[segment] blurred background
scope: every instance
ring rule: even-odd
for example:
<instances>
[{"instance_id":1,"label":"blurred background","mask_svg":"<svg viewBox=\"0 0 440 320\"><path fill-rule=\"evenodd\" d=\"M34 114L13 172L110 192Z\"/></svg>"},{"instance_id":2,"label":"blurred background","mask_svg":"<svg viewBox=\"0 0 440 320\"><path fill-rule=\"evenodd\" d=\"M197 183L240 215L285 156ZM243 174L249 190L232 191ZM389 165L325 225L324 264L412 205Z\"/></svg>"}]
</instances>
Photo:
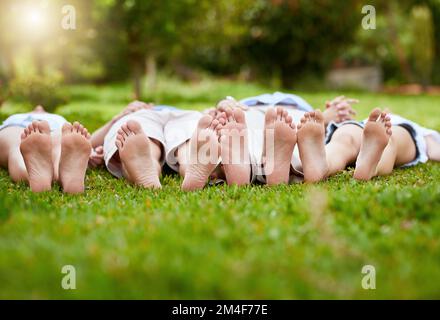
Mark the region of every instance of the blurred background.
<instances>
[{"instance_id":1,"label":"blurred background","mask_svg":"<svg viewBox=\"0 0 440 320\"><path fill-rule=\"evenodd\" d=\"M200 83L217 79L233 82L252 83L268 88L291 90L360 90L404 94L439 94L440 79L440 0L341 1L337 0L215 0L144 1L136 0L31 0L0 0L0 104L19 102L28 105L42 104L51 109L69 102L72 97L72 88L79 84L96 87L118 84L130 93L125 95L126 100L156 98L154 93L160 90L160 83L166 81L177 85ZM368 4L376 8L376 30L362 29L362 7ZM75 9L74 30L63 29L62 24L70 12L63 12L63 6L69 4Z\"/></svg>"}]
</instances>

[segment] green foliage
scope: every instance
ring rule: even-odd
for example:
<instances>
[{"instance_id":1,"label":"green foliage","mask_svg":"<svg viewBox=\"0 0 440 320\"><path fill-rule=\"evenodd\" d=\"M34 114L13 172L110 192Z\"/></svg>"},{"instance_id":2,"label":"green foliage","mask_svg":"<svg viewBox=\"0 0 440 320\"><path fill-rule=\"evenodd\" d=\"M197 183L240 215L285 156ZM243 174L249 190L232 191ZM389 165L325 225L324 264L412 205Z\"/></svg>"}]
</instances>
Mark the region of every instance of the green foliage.
<instances>
[{"instance_id":1,"label":"green foliage","mask_svg":"<svg viewBox=\"0 0 440 320\"><path fill-rule=\"evenodd\" d=\"M440 2L436 0L410 0L388 1L374 0L369 3L376 8L377 20L377 28L373 30L365 30L358 28L355 39L349 47L341 56L343 62L348 65L378 65L382 67L385 81L395 84L416 81L426 85L430 82L440 84L440 46L436 45L440 40L440 15ZM415 21L414 14L422 7L422 18ZM406 62L406 66L401 65Z\"/></svg>"},{"instance_id":2,"label":"green foliage","mask_svg":"<svg viewBox=\"0 0 440 320\"><path fill-rule=\"evenodd\" d=\"M11 81L11 94L13 99L26 104L30 109L37 105L41 105L49 112L53 112L58 107L68 102L68 95L62 87L60 79L52 76L45 76L30 75L23 77L17 77Z\"/></svg>"},{"instance_id":3,"label":"green foliage","mask_svg":"<svg viewBox=\"0 0 440 320\"><path fill-rule=\"evenodd\" d=\"M44 68L51 67L62 71L66 81L92 80L127 79L134 64L141 69L147 56L151 55L156 57L160 65L175 71L177 64L186 64L220 74L237 73L243 64L261 71L263 79L276 68L284 78L295 69L302 71L304 62L298 57L307 52L311 61L310 71L327 66L332 57L325 59L326 54L334 55L335 47L339 49L351 39L354 21L358 21L355 8L358 0L343 4L339 1L315 1L283 0L279 1L253 0L234 1L226 0L213 1L209 0L155 1L127 0L73 0L68 3L77 9L78 28L75 32L59 29L61 6L66 4L60 0L31 3L25 0L5 0L0 3L1 30L17 30L17 32L0 32L0 54L5 56L8 69L14 65L8 61L15 53L24 49L33 51L35 63ZM21 30L25 20L11 14L11 8L23 4L30 4L41 9L46 15L47 28L36 37ZM330 43L333 50L320 50Z\"/></svg>"},{"instance_id":4,"label":"green foliage","mask_svg":"<svg viewBox=\"0 0 440 320\"><path fill-rule=\"evenodd\" d=\"M413 56L415 69L419 78L423 84L427 85L430 81L434 60L434 55L435 51L434 44L434 31L431 10L426 6L417 6L412 9L413 28L414 38L416 40L413 45Z\"/></svg>"},{"instance_id":5,"label":"green foliage","mask_svg":"<svg viewBox=\"0 0 440 320\"><path fill-rule=\"evenodd\" d=\"M0 77L0 108L9 96L10 92L9 90L9 86L6 82L5 80Z\"/></svg>"},{"instance_id":6,"label":"green foliage","mask_svg":"<svg viewBox=\"0 0 440 320\"><path fill-rule=\"evenodd\" d=\"M33 194L25 184L13 184L4 169L0 173L0 298L115 299L119 298L194 299L321 299L325 298L390 299L438 299L440 278L440 244L438 236L440 232L440 165L434 162L408 169L396 170L392 175L367 182L356 182L351 178L353 171L349 169L326 181L313 186L301 184L275 187L255 186L242 188L222 186L210 187L196 193L184 193L180 191L181 177L166 175L162 177L163 189L159 191L145 190L116 179L103 169L87 172L85 195L63 195L58 184L51 193ZM58 111L70 121L79 120L92 131L121 110L130 97L130 85L123 84L110 86L70 86L72 101ZM273 90L252 84L208 80L196 85L186 85L173 80L160 79L157 91L147 97L184 108L202 109L213 105L226 94L241 98ZM361 94L354 96L360 99L358 117L363 119L373 106L388 106L393 111L429 127L440 129L438 113L439 97L422 96L412 97ZM61 267L67 264L75 265L77 272L77 290L61 289ZM377 274L377 290L362 290L362 267L367 264L375 265ZM322 107L324 101L342 92L300 92L314 107ZM8 102L0 115L2 119L20 106Z\"/></svg>"},{"instance_id":7,"label":"green foliage","mask_svg":"<svg viewBox=\"0 0 440 320\"><path fill-rule=\"evenodd\" d=\"M106 67L106 72L113 77L127 76L128 67L137 68L143 69L147 55L153 55L159 60L169 64L177 57L181 56L185 40L195 36L188 30L188 26L198 20L198 16L201 11L197 0L163 1L117 0L112 2L106 1L98 2L95 7L95 11L100 12L97 25L99 37L96 43L96 48Z\"/></svg>"},{"instance_id":8,"label":"green foliage","mask_svg":"<svg viewBox=\"0 0 440 320\"><path fill-rule=\"evenodd\" d=\"M240 53L244 59L243 63L249 63L258 70L261 78L268 78L279 75L285 86L289 86L307 73L318 75L328 68L333 60L354 38L355 31L360 23L360 15L355 13L360 11L358 1L279 1L275 2L261 0L253 2L253 6L248 9L244 18L248 27L248 31L240 46Z\"/></svg>"},{"instance_id":9,"label":"green foliage","mask_svg":"<svg viewBox=\"0 0 440 320\"><path fill-rule=\"evenodd\" d=\"M431 58L433 65L431 75L434 83L440 83L440 46L430 45L429 35L425 37L428 45L420 45L418 37L412 37L414 28L408 23L412 8L422 5L431 10L433 43L440 43L440 4L438 0L372 0L368 3L376 7L378 29L374 30L361 30L363 1L318 0L314 1L300 0L243 0L239 1L221 0L142 1L138 0L73 0L68 3L76 8L77 30L65 30L59 27L62 18L61 9L66 1L57 0L49 1L5 0L0 2L0 74L12 79L17 76L23 55L28 55L32 65L39 75L55 70L63 74L66 83L123 81L135 78L137 86L141 89L140 80L146 73L146 60L151 61L150 65L185 79L199 79L207 72L218 75L239 77L243 79L258 80L264 84L297 88L312 83L322 84L322 74L334 65L335 59L348 65L381 65L386 81L402 82L411 81L413 68L422 80L427 82ZM21 4L39 9L43 13L45 28L32 30L26 27L26 20L21 17ZM413 49L415 55L424 57L410 60ZM433 52L434 56L427 59L426 52Z\"/></svg>"}]
</instances>

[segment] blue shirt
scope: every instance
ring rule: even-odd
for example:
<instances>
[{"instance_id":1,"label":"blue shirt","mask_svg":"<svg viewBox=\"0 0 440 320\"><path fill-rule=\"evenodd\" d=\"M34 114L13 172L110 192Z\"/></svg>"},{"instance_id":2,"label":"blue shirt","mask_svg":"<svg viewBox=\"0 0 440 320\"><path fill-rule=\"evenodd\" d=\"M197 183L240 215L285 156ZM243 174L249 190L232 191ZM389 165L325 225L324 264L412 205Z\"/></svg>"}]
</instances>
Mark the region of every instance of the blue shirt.
<instances>
[{"instance_id":1,"label":"blue shirt","mask_svg":"<svg viewBox=\"0 0 440 320\"><path fill-rule=\"evenodd\" d=\"M0 127L0 130L12 126L16 126L25 128L30 125L34 121L47 121L51 130L52 131L61 129L61 127L68 121L64 118L56 114L46 113L38 113L30 112L32 113L15 114L6 119Z\"/></svg>"},{"instance_id":2,"label":"blue shirt","mask_svg":"<svg viewBox=\"0 0 440 320\"><path fill-rule=\"evenodd\" d=\"M152 110L158 111L167 110L171 110L176 111L174 110L178 110L180 109L171 106L165 105L157 105L153 107Z\"/></svg>"},{"instance_id":3,"label":"blue shirt","mask_svg":"<svg viewBox=\"0 0 440 320\"><path fill-rule=\"evenodd\" d=\"M307 112L313 111L313 109L305 100L298 96L293 94L287 94L280 92L276 92L272 94L265 94L253 97L242 99L240 102L250 107L254 106L263 105L286 105L293 106L302 111Z\"/></svg>"}]
</instances>

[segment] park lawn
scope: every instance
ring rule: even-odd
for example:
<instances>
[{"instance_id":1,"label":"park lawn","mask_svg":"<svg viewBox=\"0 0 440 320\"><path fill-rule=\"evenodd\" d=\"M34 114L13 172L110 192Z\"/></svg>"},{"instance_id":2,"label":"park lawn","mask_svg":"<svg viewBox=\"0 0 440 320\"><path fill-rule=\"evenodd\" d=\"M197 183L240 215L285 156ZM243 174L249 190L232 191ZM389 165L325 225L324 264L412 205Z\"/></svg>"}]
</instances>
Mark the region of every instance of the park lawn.
<instances>
[{"instance_id":1,"label":"park lawn","mask_svg":"<svg viewBox=\"0 0 440 320\"><path fill-rule=\"evenodd\" d=\"M378 178L368 182L356 182L351 178L352 168L317 185L297 184L272 188L257 186L241 188L224 186L208 187L199 192L184 193L179 190L181 179L174 175L162 176L163 189L159 191L143 190L116 179L103 169L88 172L86 193L75 196L61 194L58 184L50 193L32 194L25 184L13 185L3 169L0 173L0 298L50 298L73 299L87 298L182 299L262 299L355 298L359 299L408 298L440 298L440 164L430 163L408 169L398 169L392 176ZM256 85L210 80L197 85L161 81L154 94L146 94L145 99L180 107L201 109L212 106L219 98L230 95L241 98L270 90ZM76 86L70 88L71 102L58 110L70 121L80 120L92 131L121 109L130 99L129 85L113 85L104 87ZM350 95L360 98L359 118L365 117L373 106L382 106L427 126L440 130L440 97L408 97L354 93ZM363 265L373 265L376 270L376 290L364 290L361 285ZM61 267L72 264L76 270L76 290L63 290ZM337 92L303 92L302 96L316 107L322 106L325 100L335 96ZM20 104L8 103L0 111L1 121L10 113L24 110Z\"/></svg>"}]
</instances>

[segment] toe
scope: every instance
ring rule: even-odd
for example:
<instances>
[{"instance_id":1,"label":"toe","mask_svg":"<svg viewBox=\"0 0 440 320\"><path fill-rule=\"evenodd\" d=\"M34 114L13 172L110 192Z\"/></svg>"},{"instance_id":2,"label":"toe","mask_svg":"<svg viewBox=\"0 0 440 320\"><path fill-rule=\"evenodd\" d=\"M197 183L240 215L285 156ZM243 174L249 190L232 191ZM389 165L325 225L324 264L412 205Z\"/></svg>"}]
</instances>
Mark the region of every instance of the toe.
<instances>
[{"instance_id":1,"label":"toe","mask_svg":"<svg viewBox=\"0 0 440 320\"><path fill-rule=\"evenodd\" d=\"M219 112L216 117L216 118L220 123L220 124L224 125L226 122L226 113L224 112Z\"/></svg>"},{"instance_id":2,"label":"toe","mask_svg":"<svg viewBox=\"0 0 440 320\"><path fill-rule=\"evenodd\" d=\"M129 120L127 123L127 128L131 131L136 134L138 134L142 133L142 129L140 124L139 123L139 122L133 120Z\"/></svg>"},{"instance_id":3,"label":"toe","mask_svg":"<svg viewBox=\"0 0 440 320\"><path fill-rule=\"evenodd\" d=\"M306 114L305 112L303 119L301 119L305 121L300 121L304 123L310 121L311 119L311 112L307 112Z\"/></svg>"},{"instance_id":4,"label":"toe","mask_svg":"<svg viewBox=\"0 0 440 320\"><path fill-rule=\"evenodd\" d=\"M33 121L30 126L30 131L33 132L38 132L38 121Z\"/></svg>"},{"instance_id":5,"label":"toe","mask_svg":"<svg viewBox=\"0 0 440 320\"><path fill-rule=\"evenodd\" d=\"M274 122L276 120L277 116L277 112L274 108L270 108L266 111L265 118L265 122L266 124L270 124Z\"/></svg>"},{"instance_id":6,"label":"toe","mask_svg":"<svg viewBox=\"0 0 440 320\"><path fill-rule=\"evenodd\" d=\"M119 150L123 147L123 142L121 141L123 141L121 136L118 136L115 142L116 146Z\"/></svg>"},{"instance_id":7,"label":"toe","mask_svg":"<svg viewBox=\"0 0 440 320\"><path fill-rule=\"evenodd\" d=\"M277 107L276 110L276 120L281 121L283 113L283 108L279 107Z\"/></svg>"},{"instance_id":8,"label":"toe","mask_svg":"<svg viewBox=\"0 0 440 320\"><path fill-rule=\"evenodd\" d=\"M73 132L77 132L75 133L81 132L79 131L80 127L80 126L79 122L75 121L73 124Z\"/></svg>"},{"instance_id":9,"label":"toe","mask_svg":"<svg viewBox=\"0 0 440 320\"><path fill-rule=\"evenodd\" d=\"M63 125L62 130L62 132L63 134L72 132L73 128L71 124L67 122Z\"/></svg>"},{"instance_id":10,"label":"toe","mask_svg":"<svg viewBox=\"0 0 440 320\"><path fill-rule=\"evenodd\" d=\"M128 127L126 123L122 125L121 128L122 132L122 136L127 137L130 135L130 129L129 131Z\"/></svg>"},{"instance_id":11,"label":"toe","mask_svg":"<svg viewBox=\"0 0 440 320\"><path fill-rule=\"evenodd\" d=\"M88 128L84 128L83 132L83 136L88 139L90 139L91 136L87 129Z\"/></svg>"},{"instance_id":12,"label":"toe","mask_svg":"<svg viewBox=\"0 0 440 320\"><path fill-rule=\"evenodd\" d=\"M209 115L205 115L199 120L198 125L198 129L204 129L208 128L211 124L213 119L213 117Z\"/></svg>"},{"instance_id":13,"label":"toe","mask_svg":"<svg viewBox=\"0 0 440 320\"><path fill-rule=\"evenodd\" d=\"M38 128L41 133L46 134L50 134L50 127L47 121L40 121L38 124Z\"/></svg>"},{"instance_id":14,"label":"toe","mask_svg":"<svg viewBox=\"0 0 440 320\"><path fill-rule=\"evenodd\" d=\"M228 122L232 122L234 121L233 112L231 108L226 108L225 110L226 116L226 118Z\"/></svg>"},{"instance_id":15,"label":"toe","mask_svg":"<svg viewBox=\"0 0 440 320\"><path fill-rule=\"evenodd\" d=\"M375 108L370 114L368 120L369 121L376 122L379 118L381 114L381 110L379 108Z\"/></svg>"},{"instance_id":16,"label":"toe","mask_svg":"<svg viewBox=\"0 0 440 320\"><path fill-rule=\"evenodd\" d=\"M287 124L291 124L293 119L292 118L291 116L286 116L285 119L285 121Z\"/></svg>"},{"instance_id":17,"label":"toe","mask_svg":"<svg viewBox=\"0 0 440 320\"><path fill-rule=\"evenodd\" d=\"M212 130L216 130L217 127L219 123L220 122L216 119L214 119L211 123L210 127Z\"/></svg>"},{"instance_id":18,"label":"toe","mask_svg":"<svg viewBox=\"0 0 440 320\"><path fill-rule=\"evenodd\" d=\"M233 112L234 117L237 122L237 123L244 124L245 124L245 116L244 112L240 109L235 109Z\"/></svg>"},{"instance_id":19,"label":"toe","mask_svg":"<svg viewBox=\"0 0 440 320\"><path fill-rule=\"evenodd\" d=\"M315 121L319 123L323 123L324 121L324 117L321 111L319 109L315 111Z\"/></svg>"}]
</instances>

